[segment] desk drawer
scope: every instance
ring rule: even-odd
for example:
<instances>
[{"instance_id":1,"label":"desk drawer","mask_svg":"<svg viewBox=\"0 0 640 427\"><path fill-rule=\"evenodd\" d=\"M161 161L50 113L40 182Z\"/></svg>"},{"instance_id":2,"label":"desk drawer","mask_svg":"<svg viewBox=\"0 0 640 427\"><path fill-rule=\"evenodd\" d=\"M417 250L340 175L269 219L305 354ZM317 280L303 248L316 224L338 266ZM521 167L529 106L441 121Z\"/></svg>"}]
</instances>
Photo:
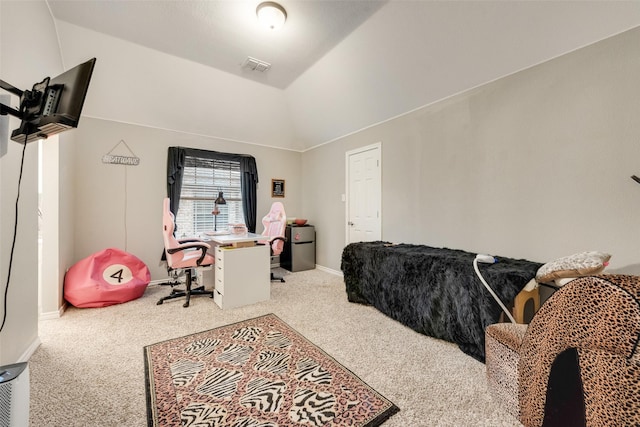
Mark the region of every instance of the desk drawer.
<instances>
[{"instance_id":1,"label":"desk drawer","mask_svg":"<svg viewBox=\"0 0 640 427\"><path fill-rule=\"evenodd\" d=\"M220 294L224 295L225 270L224 267L225 251L221 246L216 246L215 253L215 262L214 266L215 274L215 288Z\"/></svg>"},{"instance_id":2,"label":"desk drawer","mask_svg":"<svg viewBox=\"0 0 640 427\"><path fill-rule=\"evenodd\" d=\"M224 297L216 288L213 295L214 301L220 308L224 308L223 305L223 301Z\"/></svg>"},{"instance_id":3,"label":"desk drawer","mask_svg":"<svg viewBox=\"0 0 640 427\"><path fill-rule=\"evenodd\" d=\"M220 266L216 265L215 266L215 289L217 290L222 294L224 294L224 287L225 277L224 268Z\"/></svg>"},{"instance_id":4,"label":"desk drawer","mask_svg":"<svg viewBox=\"0 0 640 427\"><path fill-rule=\"evenodd\" d=\"M215 257L215 265L222 267L224 266L224 254L225 250L223 250L220 246L216 246L214 257Z\"/></svg>"}]
</instances>

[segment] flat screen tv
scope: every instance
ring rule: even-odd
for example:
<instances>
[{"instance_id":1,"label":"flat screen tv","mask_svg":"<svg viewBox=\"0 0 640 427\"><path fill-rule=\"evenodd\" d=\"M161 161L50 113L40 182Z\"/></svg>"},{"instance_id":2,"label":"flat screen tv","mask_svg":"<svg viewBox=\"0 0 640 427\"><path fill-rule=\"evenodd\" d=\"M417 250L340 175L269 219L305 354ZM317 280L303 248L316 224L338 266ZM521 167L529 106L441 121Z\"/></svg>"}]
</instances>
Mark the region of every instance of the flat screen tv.
<instances>
[{"instance_id":1,"label":"flat screen tv","mask_svg":"<svg viewBox=\"0 0 640 427\"><path fill-rule=\"evenodd\" d=\"M34 84L31 91L25 91L20 94L20 113L21 125L11 133L11 139L20 143L24 143L46 138L52 135L77 127L96 60L92 59L73 68L52 79L47 77L42 82Z\"/></svg>"}]
</instances>

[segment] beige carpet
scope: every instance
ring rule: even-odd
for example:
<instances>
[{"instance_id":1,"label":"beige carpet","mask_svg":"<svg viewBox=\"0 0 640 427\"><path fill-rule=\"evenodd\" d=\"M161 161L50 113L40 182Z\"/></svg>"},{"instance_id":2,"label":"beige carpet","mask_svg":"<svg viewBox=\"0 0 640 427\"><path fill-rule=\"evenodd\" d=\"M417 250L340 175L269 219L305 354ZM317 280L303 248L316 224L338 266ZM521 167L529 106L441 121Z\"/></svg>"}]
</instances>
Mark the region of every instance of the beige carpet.
<instances>
[{"instance_id":1,"label":"beige carpet","mask_svg":"<svg viewBox=\"0 0 640 427\"><path fill-rule=\"evenodd\" d=\"M317 270L286 274L286 283L272 282L271 301L231 310L220 310L209 297L193 297L190 308L183 308L181 300L169 301L157 307L156 300L170 291L167 287L150 286L142 298L124 304L98 309L68 309L61 319L41 321L39 331L42 344L30 360L31 394L30 426L34 427L109 426L146 426L146 413L143 346L269 313L274 313L398 406L401 410L385 423L384 427L437 426L520 426L518 422L503 411L487 392L484 365L461 352L455 345L418 334L371 308L348 302L341 277Z\"/></svg>"}]
</instances>

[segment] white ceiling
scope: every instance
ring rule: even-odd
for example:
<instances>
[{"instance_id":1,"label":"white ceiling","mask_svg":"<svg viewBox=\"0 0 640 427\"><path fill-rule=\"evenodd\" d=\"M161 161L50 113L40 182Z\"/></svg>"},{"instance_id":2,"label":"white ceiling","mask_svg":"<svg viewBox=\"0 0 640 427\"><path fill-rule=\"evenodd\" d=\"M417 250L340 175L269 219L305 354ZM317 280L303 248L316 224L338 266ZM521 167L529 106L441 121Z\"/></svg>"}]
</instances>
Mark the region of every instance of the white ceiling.
<instances>
[{"instance_id":1,"label":"white ceiling","mask_svg":"<svg viewBox=\"0 0 640 427\"><path fill-rule=\"evenodd\" d=\"M63 65L77 64L91 57L100 58L84 110L85 116L292 150L307 150L530 67L640 25L640 0L620 1L391 0L280 0L288 12L288 20L281 32L271 32L256 24L255 7L262 0L45 0L53 14ZM240 69L248 55L272 63L272 69L261 75ZM33 2L0 0L17 9Z\"/></svg>"},{"instance_id":2,"label":"white ceiling","mask_svg":"<svg viewBox=\"0 0 640 427\"><path fill-rule=\"evenodd\" d=\"M287 86L381 7L388 0L304 0L281 0L280 4L287 10L288 18L283 29L272 31L258 25L255 13L256 7L262 0L191 0L183 1L113 0L46 0L55 18L179 57L209 66L281 89ZM243 69L241 66L248 56L270 63L272 68L264 73Z\"/></svg>"}]
</instances>

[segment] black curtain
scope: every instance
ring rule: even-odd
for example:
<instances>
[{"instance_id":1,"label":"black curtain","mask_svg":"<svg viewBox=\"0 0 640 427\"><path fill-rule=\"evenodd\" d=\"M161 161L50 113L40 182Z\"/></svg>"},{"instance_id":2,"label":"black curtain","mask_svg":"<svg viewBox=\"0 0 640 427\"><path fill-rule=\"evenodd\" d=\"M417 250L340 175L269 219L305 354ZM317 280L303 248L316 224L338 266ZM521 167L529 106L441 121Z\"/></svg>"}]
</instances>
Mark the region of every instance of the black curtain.
<instances>
[{"instance_id":1,"label":"black curtain","mask_svg":"<svg viewBox=\"0 0 640 427\"><path fill-rule=\"evenodd\" d=\"M168 151L167 166L167 196L170 200L170 210L176 217L178 211L182 184L184 160L185 158L185 150L179 147L169 147Z\"/></svg>"},{"instance_id":2,"label":"black curtain","mask_svg":"<svg viewBox=\"0 0 640 427\"><path fill-rule=\"evenodd\" d=\"M171 210L176 216L178 210L180 197L185 156L227 161L236 161L240 163L241 179L241 189L243 197L243 208L245 219L245 224L250 232L255 232L256 224L257 196L256 190L258 181L258 176L256 162L253 156L238 154L224 153L206 150L181 147L169 147L167 165L167 195L171 201Z\"/></svg>"},{"instance_id":3,"label":"black curtain","mask_svg":"<svg viewBox=\"0 0 640 427\"><path fill-rule=\"evenodd\" d=\"M254 157L246 156L240 161L241 177L241 189L243 196L243 210L245 218L245 223L249 232L255 233L257 220L256 216L257 206L257 195L256 186L258 179L257 170Z\"/></svg>"}]
</instances>

